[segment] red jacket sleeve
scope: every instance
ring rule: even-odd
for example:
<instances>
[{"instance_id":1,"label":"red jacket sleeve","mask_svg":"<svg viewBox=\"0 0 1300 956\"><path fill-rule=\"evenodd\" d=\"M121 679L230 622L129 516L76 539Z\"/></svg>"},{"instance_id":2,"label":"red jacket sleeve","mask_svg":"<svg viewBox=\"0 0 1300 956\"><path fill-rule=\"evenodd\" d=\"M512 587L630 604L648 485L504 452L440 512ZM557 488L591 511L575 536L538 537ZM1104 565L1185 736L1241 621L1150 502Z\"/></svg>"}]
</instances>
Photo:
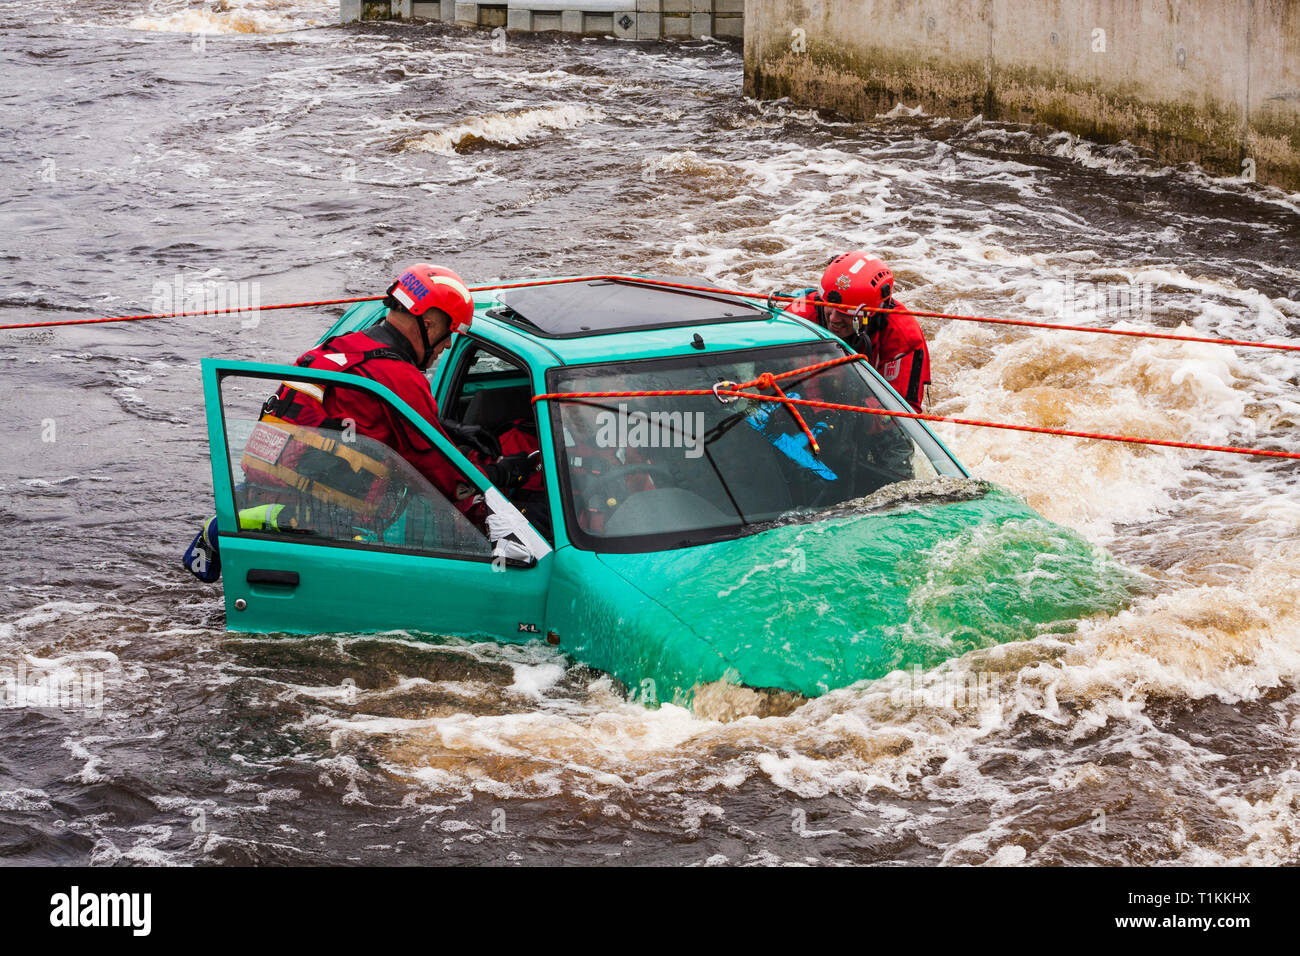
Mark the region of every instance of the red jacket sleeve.
<instances>
[{"instance_id":1,"label":"red jacket sleeve","mask_svg":"<svg viewBox=\"0 0 1300 956\"><path fill-rule=\"evenodd\" d=\"M422 435L398 413L380 400L361 390L331 388L327 402L332 417L353 419L358 433L383 443L394 449L452 502L458 502L458 487L465 479L439 449ZM418 414L441 432L437 407L427 380L414 366L395 360L377 360L366 364L366 371L373 380L389 388Z\"/></svg>"}]
</instances>

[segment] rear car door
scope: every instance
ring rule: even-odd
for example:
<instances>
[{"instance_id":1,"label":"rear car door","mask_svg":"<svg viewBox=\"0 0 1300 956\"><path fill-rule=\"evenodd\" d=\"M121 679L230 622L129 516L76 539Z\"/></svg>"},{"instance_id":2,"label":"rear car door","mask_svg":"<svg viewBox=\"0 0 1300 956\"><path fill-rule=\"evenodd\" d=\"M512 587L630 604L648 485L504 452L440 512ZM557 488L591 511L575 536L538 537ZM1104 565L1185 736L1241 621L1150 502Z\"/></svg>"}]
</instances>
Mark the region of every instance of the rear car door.
<instances>
[{"instance_id":1,"label":"rear car door","mask_svg":"<svg viewBox=\"0 0 1300 956\"><path fill-rule=\"evenodd\" d=\"M228 627L236 631L317 633L403 630L499 640L525 640L542 633L552 566L552 549L512 505L441 433L381 384L358 375L286 366L203 360L204 388ZM286 380L310 388L355 388L384 403L385 411L422 442L455 479L451 498L393 449L347 428L312 428L258 421L263 402Z\"/></svg>"}]
</instances>

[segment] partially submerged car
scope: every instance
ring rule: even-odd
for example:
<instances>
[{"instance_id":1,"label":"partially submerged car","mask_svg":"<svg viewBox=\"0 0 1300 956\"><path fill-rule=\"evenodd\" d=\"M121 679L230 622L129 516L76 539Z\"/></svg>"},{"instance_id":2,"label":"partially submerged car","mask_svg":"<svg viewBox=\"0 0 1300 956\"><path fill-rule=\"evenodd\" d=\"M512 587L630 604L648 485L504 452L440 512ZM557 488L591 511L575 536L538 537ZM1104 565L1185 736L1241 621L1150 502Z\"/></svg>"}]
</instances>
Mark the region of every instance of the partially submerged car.
<instances>
[{"instance_id":1,"label":"partially submerged car","mask_svg":"<svg viewBox=\"0 0 1300 956\"><path fill-rule=\"evenodd\" d=\"M842 342L822 328L766 304L629 277L549 280L480 297L469 332L456 334L433 373L433 392L446 422L535 436L540 472L525 489L497 490L449 439L381 385L363 376L257 363L204 360L203 371L228 625L234 631L303 633L400 631L502 641L545 640L590 666L608 672L641 699L685 703L701 685L719 681L813 696L901 668L924 667L981 646L1026 638L1126 604L1134 578L1102 552L1004 492L973 479L921 421L804 405L798 417L787 406L733 395L729 386L776 374L784 395L838 405L906 411L904 401L863 360L823 364L849 354ZM458 469L465 492L480 504L478 519L443 495L394 451L363 436L321 428L309 440L346 444L372 477L383 474L382 495L336 489L292 527L274 527L259 517L258 482L248 480L279 453L257 424L262 403L281 381L370 392ZM385 307L376 301L351 308L321 340L382 321Z\"/></svg>"}]
</instances>

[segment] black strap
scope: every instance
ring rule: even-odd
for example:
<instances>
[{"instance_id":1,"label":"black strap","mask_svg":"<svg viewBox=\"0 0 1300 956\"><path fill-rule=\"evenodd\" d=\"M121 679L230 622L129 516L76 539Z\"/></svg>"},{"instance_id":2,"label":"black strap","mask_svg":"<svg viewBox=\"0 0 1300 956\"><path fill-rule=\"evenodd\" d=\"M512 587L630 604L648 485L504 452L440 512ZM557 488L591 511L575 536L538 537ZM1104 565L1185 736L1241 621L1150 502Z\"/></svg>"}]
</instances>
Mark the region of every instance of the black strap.
<instances>
[{"instance_id":1,"label":"black strap","mask_svg":"<svg viewBox=\"0 0 1300 956\"><path fill-rule=\"evenodd\" d=\"M261 411L261 417L264 418L269 415L291 422L296 417L296 411L291 415L293 403L288 394L289 390L283 386L265 401Z\"/></svg>"},{"instance_id":2,"label":"black strap","mask_svg":"<svg viewBox=\"0 0 1300 956\"><path fill-rule=\"evenodd\" d=\"M919 405L919 400L922 370L923 366L923 349L917 349L912 354L912 366L906 397L909 403L915 407Z\"/></svg>"},{"instance_id":3,"label":"black strap","mask_svg":"<svg viewBox=\"0 0 1300 956\"><path fill-rule=\"evenodd\" d=\"M381 348L363 352L362 362L378 359L385 359L398 361L409 362L409 360L394 349L388 348Z\"/></svg>"},{"instance_id":4,"label":"black strap","mask_svg":"<svg viewBox=\"0 0 1300 956\"><path fill-rule=\"evenodd\" d=\"M381 347L376 349L367 350L361 353L361 362L377 359L386 359L411 363L411 358L404 355L395 348L387 347ZM312 353L322 353L330 348L340 336L334 336L300 356L295 364L300 367L308 367L320 355ZM354 351L343 350L338 350L340 354L358 354Z\"/></svg>"},{"instance_id":5,"label":"black strap","mask_svg":"<svg viewBox=\"0 0 1300 956\"><path fill-rule=\"evenodd\" d=\"M416 366L422 369L430 363L430 359L435 345L441 342L450 335L450 332L439 339L437 343L430 343L429 332L424 313L415 317L420 329L423 346L423 352Z\"/></svg>"},{"instance_id":6,"label":"black strap","mask_svg":"<svg viewBox=\"0 0 1300 956\"><path fill-rule=\"evenodd\" d=\"M271 415L289 422L297 418L297 405L288 387L283 386L267 400L262 407L262 416ZM361 361L353 365L353 371L369 378L374 378L361 370L364 363L371 360L382 359L411 363L410 357L393 348L382 347L361 352ZM340 336L333 336L299 357L295 364L299 367L307 367L334 344ZM338 419L328 419L317 427L342 429L342 423ZM344 350L339 354L350 354ZM327 390L331 386L326 385L323 389Z\"/></svg>"}]
</instances>

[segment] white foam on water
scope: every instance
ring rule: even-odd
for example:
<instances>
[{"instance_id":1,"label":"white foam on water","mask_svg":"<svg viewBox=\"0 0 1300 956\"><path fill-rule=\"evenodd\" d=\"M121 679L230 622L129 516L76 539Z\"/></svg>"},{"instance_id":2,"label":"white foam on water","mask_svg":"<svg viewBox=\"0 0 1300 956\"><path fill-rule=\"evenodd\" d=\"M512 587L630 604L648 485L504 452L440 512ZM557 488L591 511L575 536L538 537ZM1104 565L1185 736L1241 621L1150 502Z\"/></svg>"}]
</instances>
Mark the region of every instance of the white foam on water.
<instances>
[{"instance_id":1,"label":"white foam on water","mask_svg":"<svg viewBox=\"0 0 1300 956\"><path fill-rule=\"evenodd\" d=\"M557 131L573 129L583 124L601 119L604 113L596 107L572 103L562 103L543 106L526 107L462 119L445 127L410 137L403 144L404 149L455 155L461 149L470 148L479 143L501 146L518 146L535 137Z\"/></svg>"},{"instance_id":2,"label":"white foam on water","mask_svg":"<svg viewBox=\"0 0 1300 956\"><path fill-rule=\"evenodd\" d=\"M212 35L281 33L337 23L337 4L329 0L218 0L198 6L186 6L154 0L148 13L132 18L127 25L132 30Z\"/></svg>"},{"instance_id":3,"label":"white foam on water","mask_svg":"<svg viewBox=\"0 0 1300 956\"><path fill-rule=\"evenodd\" d=\"M1025 862L1027 854L1025 847L1017 844L1005 844L999 848L995 854L983 865L992 866L1019 866Z\"/></svg>"},{"instance_id":4,"label":"white foam on water","mask_svg":"<svg viewBox=\"0 0 1300 956\"><path fill-rule=\"evenodd\" d=\"M111 482L115 479L110 476L86 475L70 475L57 478L46 479L40 478L20 479L20 483L28 487L41 488L55 487L66 484L84 481Z\"/></svg>"},{"instance_id":5,"label":"white foam on water","mask_svg":"<svg viewBox=\"0 0 1300 956\"><path fill-rule=\"evenodd\" d=\"M77 782L86 785L96 784L105 781L107 777L99 770L103 758L91 752L87 744L105 742L114 739L107 737L88 737L84 738L68 737L60 743L70 754L73 758L84 761L81 769L70 778Z\"/></svg>"},{"instance_id":6,"label":"white foam on water","mask_svg":"<svg viewBox=\"0 0 1300 956\"><path fill-rule=\"evenodd\" d=\"M53 807L49 800L49 795L44 791L35 789L19 788L20 789L0 791L0 811L13 812L30 812L51 811Z\"/></svg>"},{"instance_id":7,"label":"white foam on water","mask_svg":"<svg viewBox=\"0 0 1300 956\"><path fill-rule=\"evenodd\" d=\"M514 667L514 681L508 686L507 691L534 698L541 698L546 691L554 687L565 676L566 668L560 664L547 663L532 665L522 664Z\"/></svg>"},{"instance_id":8,"label":"white foam on water","mask_svg":"<svg viewBox=\"0 0 1300 956\"><path fill-rule=\"evenodd\" d=\"M955 324L942 329L934 340L933 360L948 369L947 380L933 390L933 411L946 416L1175 441L1195 440L1210 444L1240 443L1257 437L1247 411L1251 398L1237 357L1222 347L1177 343L1131 342L1082 334L1036 333L1009 338ZM1022 495L1047 516L1074 526L1097 539L1108 539L1116 524L1153 517L1172 506L1172 492L1188 482L1188 453L1156 448L1134 448L1110 442L1069 439L942 424L935 429L974 474L997 482ZM962 352L979 349L992 356L981 365L961 368Z\"/></svg>"},{"instance_id":9,"label":"white foam on water","mask_svg":"<svg viewBox=\"0 0 1300 956\"><path fill-rule=\"evenodd\" d=\"M537 70L488 67L476 67L471 72L475 79L488 81L503 87L518 87L552 93L561 90L575 90L580 92L584 100L599 99L617 107L620 99L630 92L652 88L654 81L643 78L631 78L625 75L614 76L594 75L587 73L574 73L558 68Z\"/></svg>"},{"instance_id":10,"label":"white foam on water","mask_svg":"<svg viewBox=\"0 0 1300 956\"><path fill-rule=\"evenodd\" d=\"M17 630L27 630L66 618L78 617L99 610L106 610L108 606L93 602L51 601L24 612L16 619L9 623Z\"/></svg>"}]
</instances>

